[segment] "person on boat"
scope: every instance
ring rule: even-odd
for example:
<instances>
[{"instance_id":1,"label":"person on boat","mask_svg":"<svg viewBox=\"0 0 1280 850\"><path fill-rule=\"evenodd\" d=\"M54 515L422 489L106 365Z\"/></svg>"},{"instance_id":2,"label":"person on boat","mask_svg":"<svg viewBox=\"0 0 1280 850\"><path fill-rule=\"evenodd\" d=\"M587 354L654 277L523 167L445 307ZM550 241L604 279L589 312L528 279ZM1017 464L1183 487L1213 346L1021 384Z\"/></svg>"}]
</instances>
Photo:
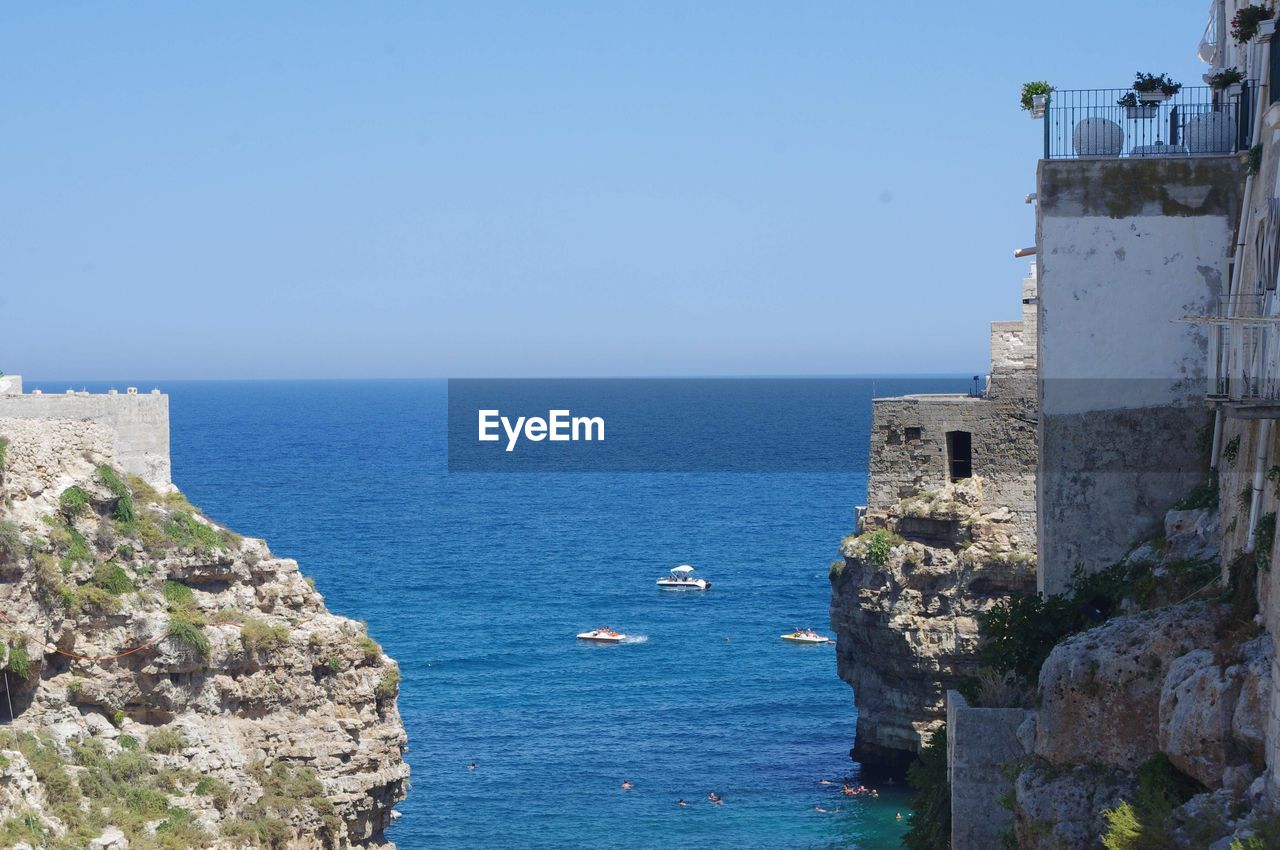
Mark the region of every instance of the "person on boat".
<instances>
[{"instance_id":1,"label":"person on boat","mask_svg":"<svg viewBox=\"0 0 1280 850\"><path fill-rule=\"evenodd\" d=\"M632 783L628 780L624 780L621 785L621 790L631 790L633 787Z\"/></svg>"}]
</instances>

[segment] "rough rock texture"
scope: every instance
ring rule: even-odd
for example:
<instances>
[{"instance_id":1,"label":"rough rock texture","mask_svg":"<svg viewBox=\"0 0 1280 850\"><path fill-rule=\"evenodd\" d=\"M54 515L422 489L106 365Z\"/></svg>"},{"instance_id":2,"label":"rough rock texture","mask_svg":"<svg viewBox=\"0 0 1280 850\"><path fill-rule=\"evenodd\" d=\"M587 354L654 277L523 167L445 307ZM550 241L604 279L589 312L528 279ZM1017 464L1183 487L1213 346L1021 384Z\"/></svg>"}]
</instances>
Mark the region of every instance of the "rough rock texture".
<instances>
[{"instance_id":1,"label":"rough rock texture","mask_svg":"<svg viewBox=\"0 0 1280 850\"><path fill-rule=\"evenodd\" d=\"M1138 767L1158 753L1165 754L1172 766L1208 788L1175 811L1166 825L1170 850L1200 850L1226 838L1247 836L1267 810L1264 773L1265 729L1274 650L1271 636L1265 633L1234 647L1219 635L1227 607L1207 602L1194 602L1119 617L1057 645L1040 672L1040 704L1035 721L1035 763L1022 771L1016 784L1015 807L1020 847L1101 847L1102 810L1135 799ZM1066 784L1055 781L1063 775L1071 777Z\"/></svg>"},{"instance_id":2,"label":"rough rock texture","mask_svg":"<svg viewBox=\"0 0 1280 850\"><path fill-rule=\"evenodd\" d=\"M1022 770L1015 780L1015 829L1019 850L1077 850L1100 847L1098 839L1106 827L1101 812L1114 806L1124 797L1131 797L1136 786L1131 775L1123 771L1093 766L1059 767L1037 759Z\"/></svg>"},{"instance_id":3,"label":"rough rock texture","mask_svg":"<svg viewBox=\"0 0 1280 850\"><path fill-rule=\"evenodd\" d=\"M0 641L15 718L0 730L0 748L9 764L0 770L0 821L38 810L51 836L61 833L15 743L25 731L37 735L63 757L91 751L107 758L144 743L150 771L179 777L169 799L192 815L212 846L244 847L246 839L218 841L217 835L230 823L269 816L283 846L302 848L377 844L407 786L406 737L395 705L399 671L358 623L332 614L292 560L273 557L263 541L238 537L203 518L175 492L159 494L137 479L111 485L111 440L101 427L84 421L0 421L0 436L7 439L0 489ZM318 784L319 796L288 811L254 812L276 765ZM191 784L205 776L229 786L231 799L215 802ZM65 495L73 486L82 489L89 504L69 508ZM177 744L153 747L161 731ZM104 831L105 847L124 846Z\"/></svg>"},{"instance_id":4,"label":"rough rock texture","mask_svg":"<svg viewBox=\"0 0 1280 850\"><path fill-rule=\"evenodd\" d=\"M857 734L853 756L861 761L896 767L904 766L945 719L945 692L976 673L977 616L1015 592L1032 592L1035 585L1033 543L1018 533L1008 507L983 507L983 480L974 478L905 500L892 510L867 513L862 535L845 539L841 549L844 560L832 565L831 623L837 637L838 675L853 686L858 707ZM902 535L880 564L870 547L877 532Z\"/></svg>"},{"instance_id":5,"label":"rough rock texture","mask_svg":"<svg viewBox=\"0 0 1280 850\"><path fill-rule=\"evenodd\" d=\"M1173 765L1212 789L1222 787L1234 774L1228 768L1244 767L1249 778L1263 770L1267 697L1270 691L1273 650L1270 636L1264 635L1242 645L1239 660L1224 668L1217 663L1212 652L1206 649L1195 650L1176 659L1170 666L1161 688L1159 708L1158 748L1167 754Z\"/></svg>"},{"instance_id":6,"label":"rough rock texture","mask_svg":"<svg viewBox=\"0 0 1280 850\"><path fill-rule=\"evenodd\" d=\"M1037 721L1036 753L1054 764L1098 764L1133 770L1159 749L1159 726L1162 685L1173 661L1198 647L1208 646L1213 638L1213 621L1202 602L1115 618L1101 626L1070 637L1055 648L1040 670L1040 709Z\"/></svg>"}]
</instances>

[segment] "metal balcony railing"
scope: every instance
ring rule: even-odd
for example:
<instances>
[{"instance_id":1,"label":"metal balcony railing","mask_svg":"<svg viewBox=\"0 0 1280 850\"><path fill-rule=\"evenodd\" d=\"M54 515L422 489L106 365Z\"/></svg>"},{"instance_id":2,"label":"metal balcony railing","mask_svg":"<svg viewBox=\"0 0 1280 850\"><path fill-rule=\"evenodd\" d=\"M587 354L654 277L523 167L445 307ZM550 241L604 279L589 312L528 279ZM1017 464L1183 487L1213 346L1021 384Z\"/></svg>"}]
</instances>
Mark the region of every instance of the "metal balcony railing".
<instances>
[{"instance_id":1,"label":"metal balcony railing","mask_svg":"<svg viewBox=\"0 0 1280 850\"><path fill-rule=\"evenodd\" d=\"M1120 100L1133 93L1130 89L1055 90L1048 96L1044 121L1044 155L1045 159L1191 156L1233 153L1251 147L1252 112L1257 92L1257 83L1247 81L1222 90L1205 87L1185 87L1162 102L1121 105Z\"/></svg>"},{"instance_id":2,"label":"metal balcony railing","mask_svg":"<svg viewBox=\"0 0 1280 850\"><path fill-rule=\"evenodd\" d=\"M1208 394L1213 400L1280 403L1280 316L1253 316L1249 317L1216 317L1208 320Z\"/></svg>"}]
</instances>

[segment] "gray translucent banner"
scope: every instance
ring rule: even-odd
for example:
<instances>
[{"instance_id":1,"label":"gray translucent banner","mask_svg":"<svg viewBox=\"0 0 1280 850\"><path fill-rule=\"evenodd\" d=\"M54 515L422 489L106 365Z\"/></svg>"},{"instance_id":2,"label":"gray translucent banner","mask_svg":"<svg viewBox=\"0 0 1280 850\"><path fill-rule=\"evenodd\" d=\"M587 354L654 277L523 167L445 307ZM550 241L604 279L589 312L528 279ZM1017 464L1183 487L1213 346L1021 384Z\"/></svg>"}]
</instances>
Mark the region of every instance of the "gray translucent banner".
<instances>
[{"instance_id":1,"label":"gray translucent banner","mask_svg":"<svg viewBox=\"0 0 1280 850\"><path fill-rule=\"evenodd\" d=\"M448 460L450 472L863 472L867 469L871 399L876 396L916 393L966 393L972 386L972 378L933 378L474 379L456 379L448 381Z\"/></svg>"}]
</instances>

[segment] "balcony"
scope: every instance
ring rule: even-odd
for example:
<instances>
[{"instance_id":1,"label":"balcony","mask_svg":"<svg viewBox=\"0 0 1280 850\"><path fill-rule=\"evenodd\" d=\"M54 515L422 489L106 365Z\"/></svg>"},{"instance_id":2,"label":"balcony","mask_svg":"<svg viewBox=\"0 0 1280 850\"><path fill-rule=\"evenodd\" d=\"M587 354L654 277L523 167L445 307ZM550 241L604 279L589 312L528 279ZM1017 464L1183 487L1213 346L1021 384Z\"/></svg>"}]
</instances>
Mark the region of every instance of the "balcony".
<instances>
[{"instance_id":1,"label":"balcony","mask_svg":"<svg viewBox=\"0 0 1280 850\"><path fill-rule=\"evenodd\" d=\"M1263 296L1249 295L1222 299L1217 315L1203 319L1208 329L1208 359L1207 392L1210 400L1225 403L1239 411L1241 416L1270 416L1272 408L1280 409L1280 315L1272 315Z\"/></svg>"},{"instance_id":2,"label":"balcony","mask_svg":"<svg viewBox=\"0 0 1280 850\"><path fill-rule=\"evenodd\" d=\"M1257 85L1250 80L1221 90L1206 86L1186 87L1163 100L1149 103L1137 102L1133 89L1054 90L1046 99L1044 123L1044 159L1179 157L1229 154L1248 149L1252 145L1251 132Z\"/></svg>"}]
</instances>

